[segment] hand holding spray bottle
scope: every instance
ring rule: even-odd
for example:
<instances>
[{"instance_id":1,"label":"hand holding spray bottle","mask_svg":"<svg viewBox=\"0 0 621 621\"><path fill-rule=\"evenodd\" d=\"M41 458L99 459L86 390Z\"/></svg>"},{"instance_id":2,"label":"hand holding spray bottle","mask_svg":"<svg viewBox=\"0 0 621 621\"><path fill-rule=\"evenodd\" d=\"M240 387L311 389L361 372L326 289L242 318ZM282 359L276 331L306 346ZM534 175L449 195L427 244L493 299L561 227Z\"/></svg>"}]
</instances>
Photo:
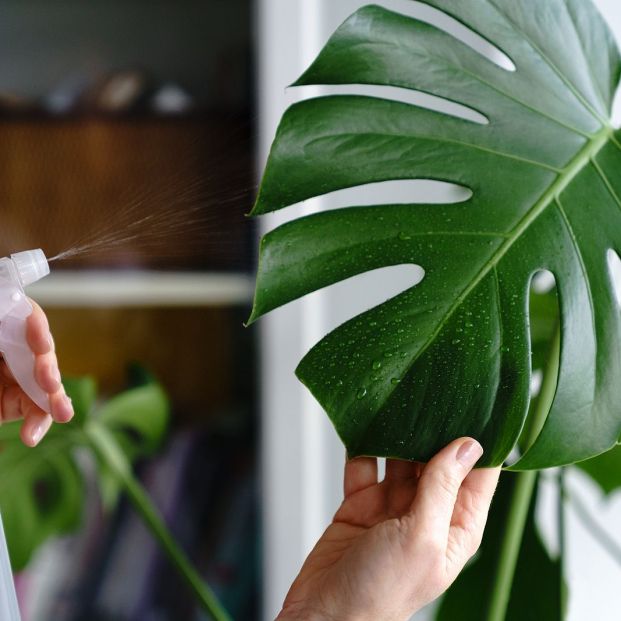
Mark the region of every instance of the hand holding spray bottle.
<instances>
[{"instance_id":1,"label":"hand holding spray bottle","mask_svg":"<svg viewBox=\"0 0 621 621\"><path fill-rule=\"evenodd\" d=\"M35 376L35 357L28 344L26 336L26 321L33 309L24 292L24 288L49 274L49 265L41 248L17 253L5 258L0 258L0 351L15 379L24 391L41 409L49 414L51 410L48 396L38 383ZM19 621L20 617L4 531L0 519L0 621Z\"/></svg>"},{"instance_id":2,"label":"hand holding spray bottle","mask_svg":"<svg viewBox=\"0 0 621 621\"><path fill-rule=\"evenodd\" d=\"M38 249L13 254L9 257L0 259L0 352L17 382L24 391L44 412L51 413L49 397L36 381L34 367L35 357L27 342L26 335L26 320L32 312L32 307L25 294L24 288L49 274L49 266L43 250Z\"/></svg>"}]
</instances>

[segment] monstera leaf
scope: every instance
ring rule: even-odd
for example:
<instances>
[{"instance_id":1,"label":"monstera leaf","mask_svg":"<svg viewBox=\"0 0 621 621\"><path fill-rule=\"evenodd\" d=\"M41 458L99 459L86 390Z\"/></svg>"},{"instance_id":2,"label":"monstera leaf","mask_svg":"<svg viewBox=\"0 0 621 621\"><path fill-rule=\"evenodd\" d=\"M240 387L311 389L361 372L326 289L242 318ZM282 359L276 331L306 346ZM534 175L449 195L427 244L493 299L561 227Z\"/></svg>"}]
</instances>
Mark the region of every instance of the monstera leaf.
<instances>
[{"instance_id":1,"label":"monstera leaf","mask_svg":"<svg viewBox=\"0 0 621 621\"><path fill-rule=\"evenodd\" d=\"M515 71L497 65L465 43L433 25L374 5L361 8L339 28L297 85L372 85L415 90L458 103L486 117L479 123L392 99L388 88L384 96L336 95L301 101L287 110L276 135L253 214L264 214L333 191L388 180L432 179L453 183L472 191L468 201L452 204L385 204L326 211L282 225L262 239L254 309L250 320L313 291L369 270L401 264L417 264L426 270L422 282L342 325L316 345L301 362L296 373L326 410L351 455L363 454L425 460L450 440L463 434L479 438L486 450L482 465L501 464L517 441L528 411L531 368L528 305L530 282L537 270L549 269L556 277L561 317L562 343L556 395L540 435L515 468L530 469L574 462L602 452L615 444L621 430L621 325L606 254L621 247L621 136L608 119L621 68L618 50L606 25L589 0L422 0L421 4L441 11L497 47L514 63Z\"/></svg>"},{"instance_id":2,"label":"monstera leaf","mask_svg":"<svg viewBox=\"0 0 621 621\"><path fill-rule=\"evenodd\" d=\"M129 460L151 453L164 433L168 416L167 398L158 384L150 383L124 392L99 408L95 408L96 386L91 378L64 379L65 388L74 403L75 418L66 425L54 425L36 449L24 447L19 437L19 422L6 424L0 427L0 470L3 474L0 480L0 508L5 528L13 570L20 570L27 564L35 550L51 536L69 532L76 529L81 522L86 495L83 478L75 457L76 450L91 447L85 430L103 428L112 435ZM105 464L100 461L98 470L104 500L109 506L118 493L118 483L109 472Z\"/></svg>"}]
</instances>

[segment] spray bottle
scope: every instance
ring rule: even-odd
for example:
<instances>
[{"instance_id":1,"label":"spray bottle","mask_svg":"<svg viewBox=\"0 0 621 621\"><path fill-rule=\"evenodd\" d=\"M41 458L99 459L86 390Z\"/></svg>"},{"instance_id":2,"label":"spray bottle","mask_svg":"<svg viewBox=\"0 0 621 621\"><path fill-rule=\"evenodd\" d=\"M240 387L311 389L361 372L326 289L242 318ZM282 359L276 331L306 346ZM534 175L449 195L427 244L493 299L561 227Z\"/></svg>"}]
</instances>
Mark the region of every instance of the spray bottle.
<instances>
[{"instance_id":1,"label":"spray bottle","mask_svg":"<svg viewBox=\"0 0 621 621\"><path fill-rule=\"evenodd\" d=\"M27 343L26 334L26 321L33 309L26 296L24 288L49 274L49 266L43 250L37 249L13 254L9 257L0 259L0 352L17 382L28 396L45 412L50 413L50 405L48 396L38 384L35 377L35 357ZM0 620L5 621L19 621L20 617L4 531L0 519ZM0 476L10 476L10 473L0 474Z\"/></svg>"},{"instance_id":2,"label":"spray bottle","mask_svg":"<svg viewBox=\"0 0 621 621\"><path fill-rule=\"evenodd\" d=\"M45 255L41 249L14 253L9 257L0 259L0 351L15 379L27 395L45 412L50 413L49 397L37 383L34 372L34 356L26 340L26 319L32 312L32 307L25 294L24 288L49 274L49 266Z\"/></svg>"}]
</instances>

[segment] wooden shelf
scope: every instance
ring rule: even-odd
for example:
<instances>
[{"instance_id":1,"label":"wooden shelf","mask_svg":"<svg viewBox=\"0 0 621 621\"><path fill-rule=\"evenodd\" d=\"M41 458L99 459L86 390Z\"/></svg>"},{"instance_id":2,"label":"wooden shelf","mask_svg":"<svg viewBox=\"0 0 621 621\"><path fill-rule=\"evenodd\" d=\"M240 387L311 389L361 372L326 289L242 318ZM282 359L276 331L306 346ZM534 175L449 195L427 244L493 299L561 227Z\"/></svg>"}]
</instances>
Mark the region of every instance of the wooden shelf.
<instances>
[{"instance_id":1,"label":"wooden shelf","mask_svg":"<svg viewBox=\"0 0 621 621\"><path fill-rule=\"evenodd\" d=\"M185 307L208 306L243 306L251 304L253 293L253 278L249 275L240 273L134 271L102 271L80 270L52 272L48 277L28 287L28 295L45 307Z\"/></svg>"}]
</instances>

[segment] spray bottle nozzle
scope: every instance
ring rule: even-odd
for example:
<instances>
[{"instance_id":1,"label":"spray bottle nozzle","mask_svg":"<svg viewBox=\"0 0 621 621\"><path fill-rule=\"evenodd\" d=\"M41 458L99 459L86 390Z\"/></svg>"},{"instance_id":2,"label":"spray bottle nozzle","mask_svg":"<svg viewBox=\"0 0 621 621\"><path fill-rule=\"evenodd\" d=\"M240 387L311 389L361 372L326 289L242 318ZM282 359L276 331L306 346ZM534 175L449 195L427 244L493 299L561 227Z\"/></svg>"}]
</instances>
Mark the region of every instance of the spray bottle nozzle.
<instances>
[{"instance_id":1,"label":"spray bottle nozzle","mask_svg":"<svg viewBox=\"0 0 621 621\"><path fill-rule=\"evenodd\" d=\"M12 254L11 258L17 270L22 286L25 287L39 280L50 273L50 269L45 255L41 249L36 249Z\"/></svg>"}]
</instances>

